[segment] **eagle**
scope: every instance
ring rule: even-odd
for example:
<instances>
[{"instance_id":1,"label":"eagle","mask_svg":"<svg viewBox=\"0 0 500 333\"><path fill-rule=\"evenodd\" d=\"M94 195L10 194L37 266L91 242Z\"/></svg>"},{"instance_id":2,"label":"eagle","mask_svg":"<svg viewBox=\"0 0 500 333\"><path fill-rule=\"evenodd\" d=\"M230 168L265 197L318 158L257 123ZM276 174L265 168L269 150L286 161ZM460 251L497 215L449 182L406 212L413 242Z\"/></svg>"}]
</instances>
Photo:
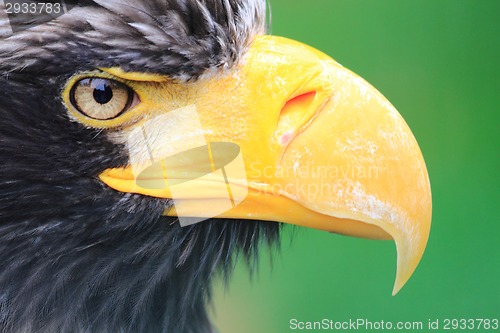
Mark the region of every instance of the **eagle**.
<instances>
[{"instance_id":1,"label":"eagle","mask_svg":"<svg viewBox=\"0 0 500 333\"><path fill-rule=\"evenodd\" d=\"M39 21L37 12L17 17L4 15L8 0L0 10L0 332L19 333L141 332L198 333L217 332L205 308L210 303L211 283L215 277L229 278L237 260L256 261L260 247L277 244L284 223L355 237L394 240L398 251L395 294L411 276L423 254L429 234L431 217L431 190L424 159L412 132L395 108L371 85L320 51L288 38L267 35L266 0L84 0L66 3L63 14Z\"/></svg>"}]
</instances>

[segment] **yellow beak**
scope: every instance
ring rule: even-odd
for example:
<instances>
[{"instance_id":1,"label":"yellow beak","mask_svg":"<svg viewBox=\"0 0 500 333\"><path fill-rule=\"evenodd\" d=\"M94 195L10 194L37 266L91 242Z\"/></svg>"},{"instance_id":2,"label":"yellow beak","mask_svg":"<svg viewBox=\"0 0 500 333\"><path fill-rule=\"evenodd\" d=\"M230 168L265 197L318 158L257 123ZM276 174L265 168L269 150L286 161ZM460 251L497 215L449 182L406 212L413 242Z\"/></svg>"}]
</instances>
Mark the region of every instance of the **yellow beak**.
<instances>
[{"instance_id":1,"label":"yellow beak","mask_svg":"<svg viewBox=\"0 0 500 333\"><path fill-rule=\"evenodd\" d=\"M218 217L284 222L342 234L374 239L394 239L398 251L397 274L393 294L398 292L411 276L423 254L429 234L431 219L431 191L425 163L415 138L398 112L380 93L365 81L324 54L303 44L279 37L261 36L256 39L243 59L235 68L203 77L196 81L181 84L168 81L152 84L140 100L154 100L141 121L129 130L131 160L147 162L145 146L160 157L150 160L149 167L106 170L100 177L103 182L118 191L175 199L175 208L165 213L172 216L211 217L218 211ZM141 125L142 129L136 133L154 133L154 144L142 144L134 132ZM195 121L186 115L197 115Z\"/></svg>"}]
</instances>

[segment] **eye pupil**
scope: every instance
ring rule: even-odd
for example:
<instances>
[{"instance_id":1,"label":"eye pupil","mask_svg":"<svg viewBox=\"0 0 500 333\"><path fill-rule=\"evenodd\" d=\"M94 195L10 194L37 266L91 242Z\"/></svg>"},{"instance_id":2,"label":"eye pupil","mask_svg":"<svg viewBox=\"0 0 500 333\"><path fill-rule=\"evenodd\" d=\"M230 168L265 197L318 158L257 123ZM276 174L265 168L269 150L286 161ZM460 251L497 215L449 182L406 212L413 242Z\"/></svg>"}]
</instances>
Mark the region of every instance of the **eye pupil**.
<instances>
[{"instance_id":1,"label":"eye pupil","mask_svg":"<svg viewBox=\"0 0 500 333\"><path fill-rule=\"evenodd\" d=\"M94 100L98 103L102 105L109 103L112 100L113 96L113 91L109 84L103 83L99 83L94 89L93 94Z\"/></svg>"}]
</instances>

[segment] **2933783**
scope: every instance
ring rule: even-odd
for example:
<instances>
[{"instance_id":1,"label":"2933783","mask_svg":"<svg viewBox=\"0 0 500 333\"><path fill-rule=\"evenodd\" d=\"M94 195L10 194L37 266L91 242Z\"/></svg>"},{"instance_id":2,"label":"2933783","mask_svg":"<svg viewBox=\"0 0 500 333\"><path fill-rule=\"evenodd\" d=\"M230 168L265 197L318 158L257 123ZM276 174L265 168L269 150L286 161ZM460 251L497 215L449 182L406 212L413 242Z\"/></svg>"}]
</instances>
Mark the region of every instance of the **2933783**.
<instances>
[{"instance_id":1,"label":"2933783","mask_svg":"<svg viewBox=\"0 0 500 333\"><path fill-rule=\"evenodd\" d=\"M5 10L7 14L61 14L64 10L64 9L61 3L39 2L33 2L15 3L5 2Z\"/></svg>"},{"instance_id":2,"label":"2933783","mask_svg":"<svg viewBox=\"0 0 500 333\"><path fill-rule=\"evenodd\" d=\"M443 329L446 330L489 330L493 331L499 329L499 319L443 319Z\"/></svg>"}]
</instances>

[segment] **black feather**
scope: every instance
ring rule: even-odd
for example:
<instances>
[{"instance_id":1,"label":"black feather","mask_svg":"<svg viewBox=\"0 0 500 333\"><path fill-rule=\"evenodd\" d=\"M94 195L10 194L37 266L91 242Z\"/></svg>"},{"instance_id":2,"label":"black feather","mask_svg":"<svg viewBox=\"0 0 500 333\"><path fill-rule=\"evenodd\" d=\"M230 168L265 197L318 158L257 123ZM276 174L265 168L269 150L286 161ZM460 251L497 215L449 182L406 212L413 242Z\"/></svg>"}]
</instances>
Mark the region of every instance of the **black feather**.
<instances>
[{"instance_id":1,"label":"black feather","mask_svg":"<svg viewBox=\"0 0 500 333\"><path fill-rule=\"evenodd\" d=\"M164 209L172 205L169 201L116 192L101 183L97 177L105 169L128 164L125 148L109 141L105 132L85 127L70 119L60 97L65 82L77 71L120 65L123 69L166 74L176 77L195 78L208 69L234 63L260 25L260 19L256 17L255 26L243 24L245 1L202 1L173 0L165 1L82 1L72 14L64 15L52 22L0 39L0 332L75 333L82 332L149 332L196 333L213 332L205 307L210 297L210 280L219 274L229 276L239 252L251 263L257 256L257 249L262 242L275 244L279 234L279 224L253 221L211 220L181 229L175 218L161 216ZM249 1L250 12L255 11L257 1ZM82 13L93 14L83 18Z\"/></svg>"},{"instance_id":2,"label":"black feather","mask_svg":"<svg viewBox=\"0 0 500 333\"><path fill-rule=\"evenodd\" d=\"M0 21L0 60L0 69L6 71L18 70L54 74L87 67L111 67L118 66L128 71L150 72L168 75L176 78L189 79L197 77L209 70L229 67L239 60L256 34L265 33L265 0L150 0L146 1L126 0L88 0L79 2L67 13L45 24L12 34L7 27L9 20Z\"/></svg>"}]
</instances>

